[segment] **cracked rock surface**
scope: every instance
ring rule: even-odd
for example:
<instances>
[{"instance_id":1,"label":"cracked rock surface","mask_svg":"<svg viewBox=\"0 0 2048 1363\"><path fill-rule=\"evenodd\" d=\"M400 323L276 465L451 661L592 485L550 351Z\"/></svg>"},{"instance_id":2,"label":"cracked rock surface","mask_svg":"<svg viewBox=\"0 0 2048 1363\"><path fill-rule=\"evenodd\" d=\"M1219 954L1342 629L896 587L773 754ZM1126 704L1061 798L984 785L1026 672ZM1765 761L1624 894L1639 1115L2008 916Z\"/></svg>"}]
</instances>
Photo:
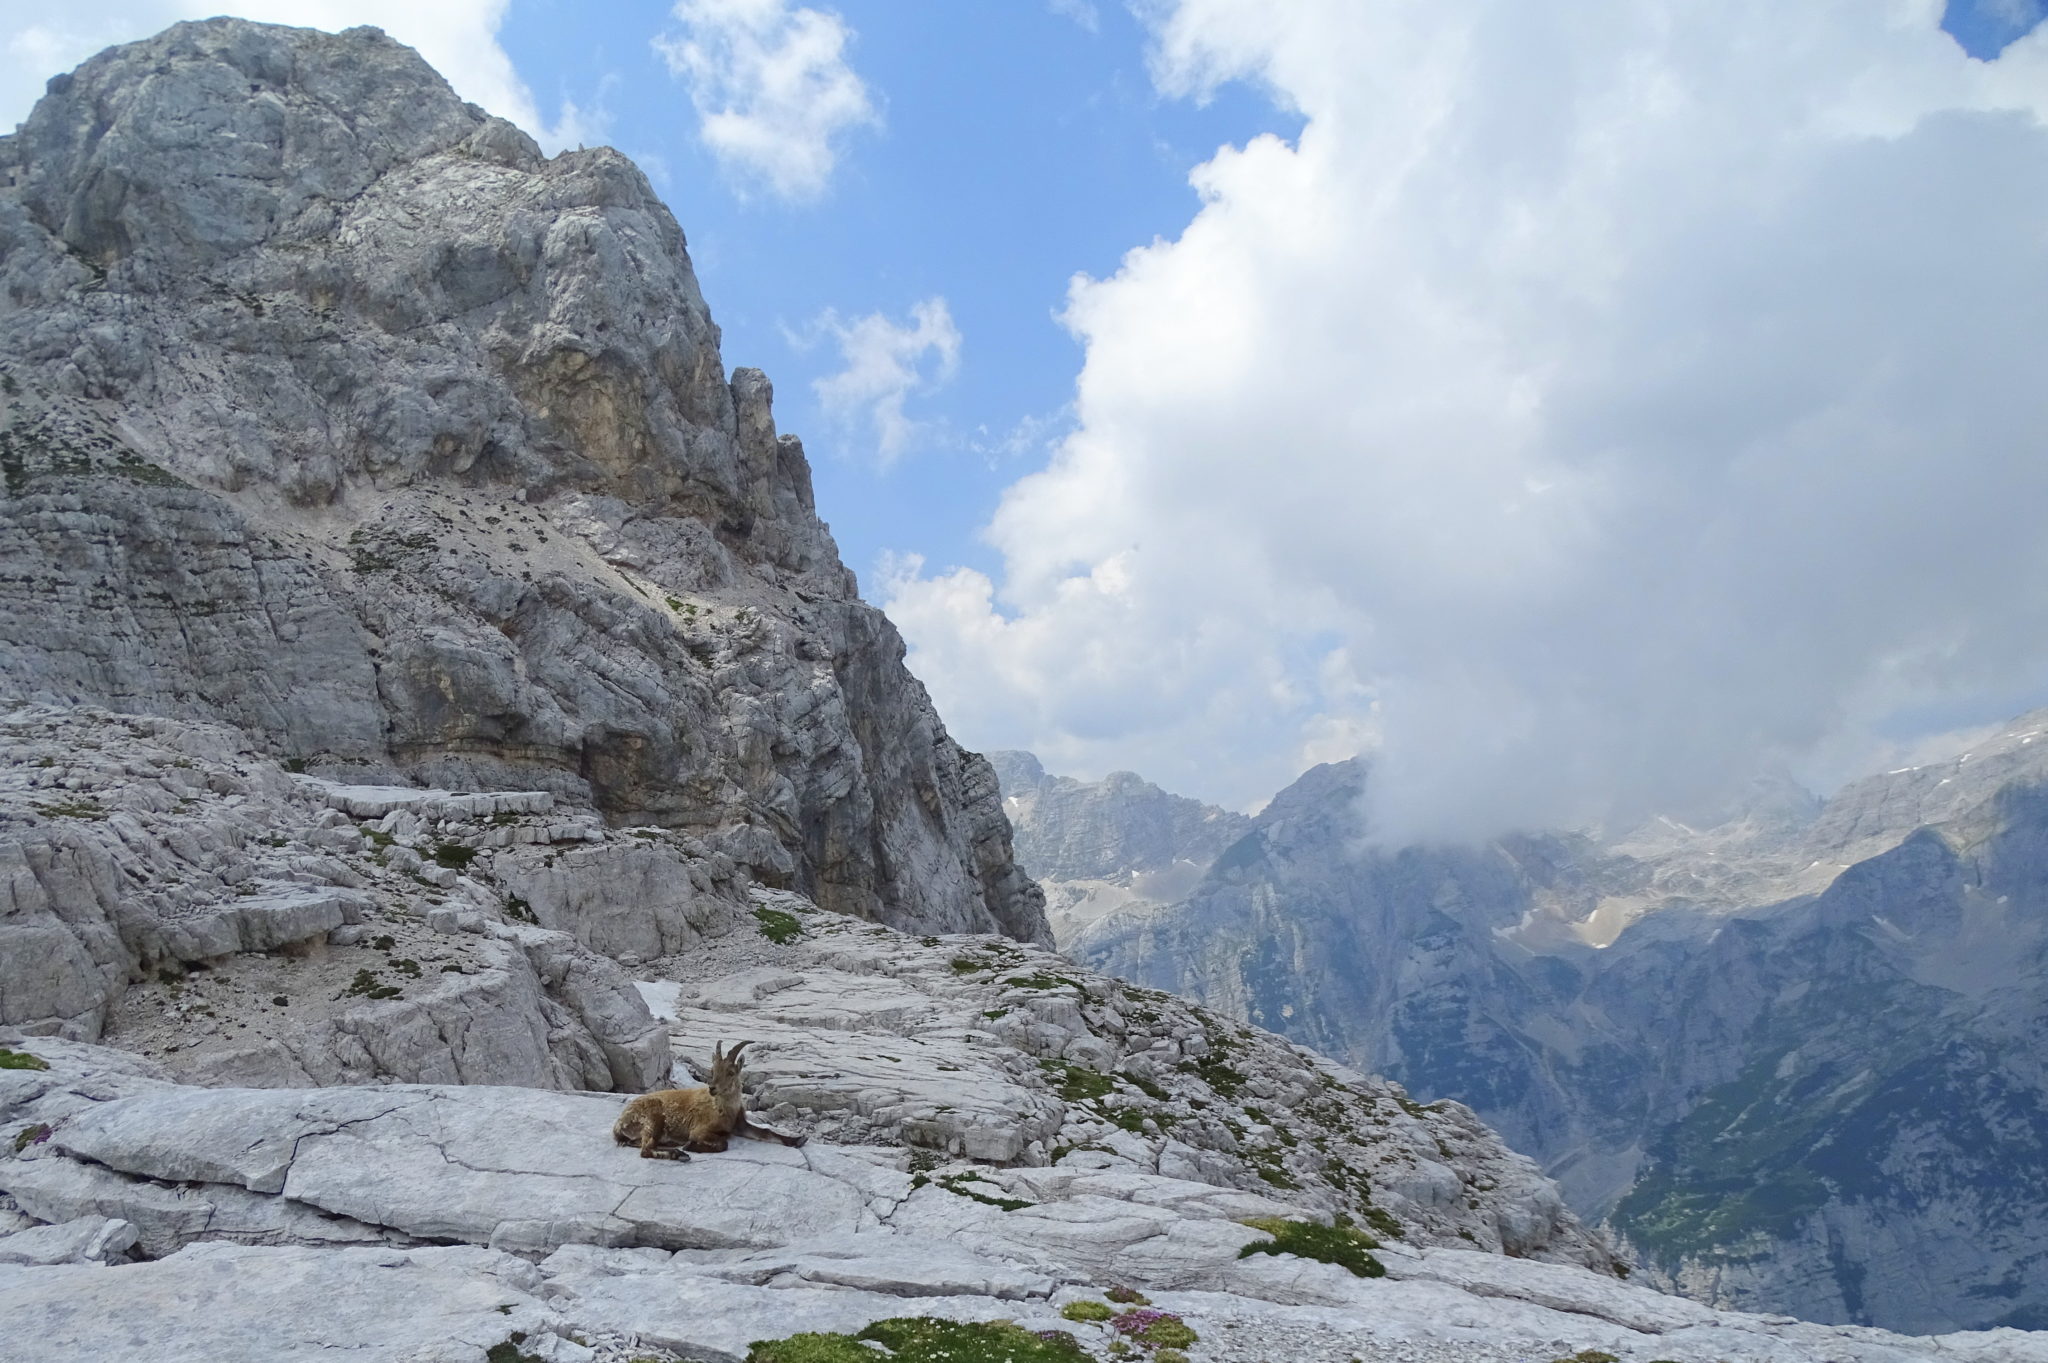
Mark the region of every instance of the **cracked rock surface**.
<instances>
[{"instance_id":1,"label":"cracked rock surface","mask_svg":"<svg viewBox=\"0 0 2048 1363\"><path fill-rule=\"evenodd\" d=\"M47 1139L0 1150L0 1186L11 1212L55 1224L0 1237L1 1360L110 1357L146 1337L152 1358L237 1363L332 1356L472 1362L508 1339L544 1360L745 1359L751 1341L809 1330L854 1332L873 1320L911 1314L1067 1329L1105 1358L1109 1335L1060 1312L1117 1284L1139 1290L1197 1330L1194 1360L1307 1359L1545 1359L1592 1347L1632 1360L1894 1363L1930 1359L2036 1363L2048 1358L2048 1341L2012 1330L1921 1339L1714 1310L1574 1266L1416 1242L1384 1243L1380 1280L1291 1255L1238 1255L1266 1235L1245 1218L1304 1213L1300 1205L1127 1166L965 1166L896 1147L813 1142L800 1149L746 1141L684 1163L645 1160L608 1139L618 1098L493 1087L391 1086L294 1091L190 1088L121 1051L44 1037L23 1043L49 1068L0 1070L0 1130L49 1127ZM62 1262L61 1239L85 1262Z\"/></svg>"},{"instance_id":2,"label":"cracked rock surface","mask_svg":"<svg viewBox=\"0 0 2048 1363\"><path fill-rule=\"evenodd\" d=\"M992 770L948 738L887 619L862 602L816 509L802 443L776 432L767 377L726 366L679 227L636 166L608 147L544 157L525 133L463 101L413 52L369 27L332 34L217 18L105 51L53 83L0 158L0 696L227 723L259 751L344 783L548 792L569 812L692 832L753 872L843 912L917 928L1046 936L1041 895L1015 866Z\"/></svg>"}]
</instances>

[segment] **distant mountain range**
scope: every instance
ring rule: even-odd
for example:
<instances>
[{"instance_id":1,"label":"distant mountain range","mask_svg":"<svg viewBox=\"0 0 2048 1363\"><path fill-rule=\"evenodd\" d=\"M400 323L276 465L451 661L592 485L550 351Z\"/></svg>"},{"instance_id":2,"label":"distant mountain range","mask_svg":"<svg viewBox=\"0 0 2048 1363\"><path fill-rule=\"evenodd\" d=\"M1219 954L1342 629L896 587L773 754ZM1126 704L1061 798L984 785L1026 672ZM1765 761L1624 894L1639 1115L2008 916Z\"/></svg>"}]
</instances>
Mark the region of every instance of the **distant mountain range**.
<instances>
[{"instance_id":1,"label":"distant mountain range","mask_svg":"<svg viewBox=\"0 0 2048 1363\"><path fill-rule=\"evenodd\" d=\"M1476 847L1368 848L1361 836L1367 764L1356 760L1312 769L1251 821L1176 799L1128 775L1092 785L1045 776L1021 753L996 758L1023 865L1045 883L1061 945L1078 958L1143 983L1173 989L1399 1080L1423 1096L1464 1100L1556 1177L1581 1215L1606 1218L1652 1279L1716 1304L1913 1331L2048 1324L2048 711L2038 712L1950 760L1861 779L1823 803L1786 781L1763 782L1712 828L1661 820L1619 836L1539 831ZM1141 892L1166 865L1196 882L1175 894ZM1125 902L1101 906L1104 885L1129 889ZM1214 830L1246 830L1224 847ZM1115 848L1143 854L1116 866Z\"/></svg>"}]
</instances>

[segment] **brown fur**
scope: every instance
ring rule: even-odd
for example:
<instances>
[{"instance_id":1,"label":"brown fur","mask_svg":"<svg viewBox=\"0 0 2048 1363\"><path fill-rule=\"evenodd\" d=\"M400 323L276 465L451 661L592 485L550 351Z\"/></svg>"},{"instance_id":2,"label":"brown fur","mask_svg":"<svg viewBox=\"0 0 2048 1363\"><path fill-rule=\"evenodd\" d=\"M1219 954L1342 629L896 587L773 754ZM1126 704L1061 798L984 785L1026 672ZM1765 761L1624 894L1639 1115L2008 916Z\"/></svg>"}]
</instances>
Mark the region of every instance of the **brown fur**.
<instances>
[{"instance_id":1,"label":"brown fur","mask_svg":"<svg viewBox=\"0 0 2048 1363\"><path fill-rule=\"evenodd\" d=\"M712 1153L725 1151L732 1135L802 1146L805 1137L785 1135L747 1121L742 1105L740 1052L749 1042L743 1040L726 1053L721 1045L715 1046L713 1072L709 1086L656 1091L631 1099L613 1127L614 1142L623 1145L638 1144L642 1158L688 1159L690 1151Z\"/></svg>"}]
</instances>

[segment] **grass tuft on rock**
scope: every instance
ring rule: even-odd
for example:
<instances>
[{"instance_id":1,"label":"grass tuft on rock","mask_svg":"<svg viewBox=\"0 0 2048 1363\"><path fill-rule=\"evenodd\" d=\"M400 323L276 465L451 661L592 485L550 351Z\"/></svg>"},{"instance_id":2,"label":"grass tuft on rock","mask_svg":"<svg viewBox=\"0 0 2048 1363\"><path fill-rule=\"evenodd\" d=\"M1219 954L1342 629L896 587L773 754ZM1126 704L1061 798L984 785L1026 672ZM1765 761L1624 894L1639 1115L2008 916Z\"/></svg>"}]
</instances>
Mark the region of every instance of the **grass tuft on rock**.
<instances>
[{"instance_id":1,"label":"grass tuft on rock","mask_svg":"<svg viewBox=\"0 0 2048 1363\"><path fill-rule=\"evenodd\" d=\"M1177 1315L1147 1307L1138 1307L1115 1316L1109 1326L1118 1336L1133 1341L1147 1349L1182 1349L1199 1341L1198 1333Z\"/></svg>"},{"instance_id":2,"label":"grass tuft on rock","mask_svg":"<svg viewBox=\"0 0 2048 1363\"><path fill-rule=\"evenodd\" d=\"M465 872L478 855L478 849L461 844L444 842L436 844L431 854L432 860L441 867L459 872Z\"/></svg>"},{"instance_id":3,"label":"grass tuft on rock","mask_svg":"<svg viewBox=\"0 0 2048 1363\"><path fill-rule=\"evenodd\" d=\"M1107 1303L1090 1300L1079 1300L1067 1304L1061 1311L1062 1318L1077 1322L1101 1322L1109 1320L1117 1313Z\"/></svg>"},{"instance_id":4,"label":"grass tuft on rock","mask_svg":"<svg viewBox=\"0 0 2048 1363\"><path fill-rule=\"evenodd\" d=\"M753 913L763 937L778 945L785 944L805 934L805 929L799 919L789 912L756 906Z\"/></svg>"},{"instance_id":5,"label":"grass tuft on rock","mask_svg":"<svg viewBox=\"0 0 2048 1363\"><path fill-rule=\"evenodd\" d=\"M877 1363L881 1359L899 1363L1091 1363L1091 1358L1070 1335L1062 1331L1032 1332L1010 1322L957 1322L928 1317L898 1317L875 1322L856 1334L801 1333L782 1340L753 1342L746 1363ZM869 1343L880 1345L885 1353L869 1347Z\"/></svg>"},{"instance_id":6,"label":"grass tuft on rock","mask_svg":"<svg viewBox=\"0 0 2048 1363\"><path fill-rule=\"evenodd\" d=\"M0 1069L27 1070L46 1070L50 1068L48 1062L32 1054L0 1048Z\"/></svg>"},{"instance_id":7,"label":"grass tuft on rock","mask_svg":"<svg viewBox=\"0 0 2048 1363\"><path fill-rule=\"evenodd\" d=\"M1240 1249L1238 1257L1245 1258L1255 1254L1288 1254L1339 1265L1358 1277L1375 1278L1385 1276L1384 1266L1369 1251L1379 1246L1377 1240L1353 1226L1326 1226L1315 1222L1277 1218L1251 1218L1242 1223L1270 1235L1270 1239L1249 1244Z\"/></svg>"}]
</instances>

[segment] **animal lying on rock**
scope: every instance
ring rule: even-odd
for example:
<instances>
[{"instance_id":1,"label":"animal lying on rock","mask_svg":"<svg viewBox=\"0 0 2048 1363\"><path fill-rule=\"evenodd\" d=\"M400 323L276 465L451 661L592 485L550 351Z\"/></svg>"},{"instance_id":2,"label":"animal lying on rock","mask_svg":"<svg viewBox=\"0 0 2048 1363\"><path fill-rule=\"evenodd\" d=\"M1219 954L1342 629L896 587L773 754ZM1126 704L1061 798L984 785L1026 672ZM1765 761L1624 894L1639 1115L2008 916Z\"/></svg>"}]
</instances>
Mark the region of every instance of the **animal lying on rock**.
<instances>
[{"instance_id":1,"label":"animal lying on rock","mask_svg":"<svg viewBox=\"0 0 2048 1363\"><path fill-rule=\"evenodd\" d=\"M721 1044L714 1047L714 1066L709 1086L657 1091L638 1096L628 1103L613 1127L614 1141L621 1145L638 1144L642 1158L688 1159L690 1151L712 1153L725 1151L732 1135L802 1147L806 1137L788 1135L748 1122L743 1109L740 1053L749 1042L743 1040L726 1053Z\"/></svg>"}]
</instances>

